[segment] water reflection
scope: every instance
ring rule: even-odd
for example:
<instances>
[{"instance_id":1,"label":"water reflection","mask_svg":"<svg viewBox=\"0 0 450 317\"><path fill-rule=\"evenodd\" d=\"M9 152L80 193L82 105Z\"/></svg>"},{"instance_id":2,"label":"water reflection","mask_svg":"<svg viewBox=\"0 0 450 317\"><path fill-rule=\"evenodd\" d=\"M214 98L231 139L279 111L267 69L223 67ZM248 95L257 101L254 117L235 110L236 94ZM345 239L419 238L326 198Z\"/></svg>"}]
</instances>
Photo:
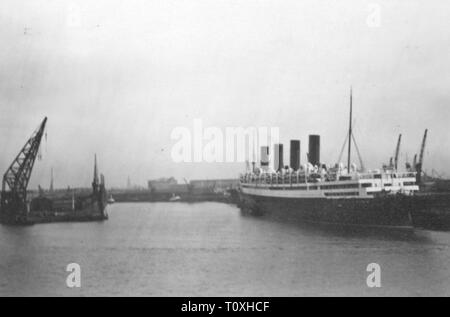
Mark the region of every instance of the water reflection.
<instances>
[{"instance_id":1,"label":"water reflection","mask_svg":"<svg viewBox=\"0 0 450 317\"><path fill-rule=\"evenodd\" d=\"M345 226L344 225L317 223L310 223L297 221L295 222L279 218L270 218L258 216L242 215L242 217L251 221L255 221L270 222L285 226L285 227L296 228L304 233L312 236L316 235L331 237L370 239L401 241L407 241L413 243L433 243L429 236L425 230L415 229L390 228L382 227Z\"/></svg>"},{"instance_id":2,"label":"water reflection","mask_svg":"<svg viewBox=\"0 0 450 317\"><path fill-rule=\"evenodd\" d=\"M0 227L0 295L57 295L79 296L97 295L202 296L369 296L450 295L450 270L446 267L450 259L450 234L422 231L407 232L394 230L302 224L242 216L236 207L217 203L184 204L180 203L143 203L139 204L115 204L109 212L111 218L103 223L66 223L39 225L28 227ZM65 284L65 266L72 262L80 263L83 274L82 289L68 289ZM366 266L372 262L380 264L382 271L382 289L368 289L366 283Z\"/></svg>"}]
</instances>

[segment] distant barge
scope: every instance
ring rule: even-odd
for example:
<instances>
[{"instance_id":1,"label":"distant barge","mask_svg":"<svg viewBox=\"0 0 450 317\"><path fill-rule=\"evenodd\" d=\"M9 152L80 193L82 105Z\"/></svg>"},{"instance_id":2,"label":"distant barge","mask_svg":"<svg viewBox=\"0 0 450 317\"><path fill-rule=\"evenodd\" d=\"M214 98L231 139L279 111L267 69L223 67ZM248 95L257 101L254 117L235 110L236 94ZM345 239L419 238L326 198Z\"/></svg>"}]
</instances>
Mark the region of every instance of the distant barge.
<instances>
[{"instance_id":1,"label":"distant barge","mask_svg":"<svg viewBox=\"0 0 450 317\"><path fill-rule=\"evenodd\" d=\"M31 200L29 207L29 211L27 214L27 221L34 224L40 223L57 222L75 222L100 221L108 219L106 208L108 204L104 178L102 174L100 183L98 179L97 162L95 162L94 175L94 179L92 185L92 193L87 196L83 196L75 197L74 193L72 197L58 198L54 199L42 195Z\"/></svg>"},{"instance_id":2,"label":"distant barge","mask_svg":"<svg viewBox=\"0 0 450 317\"><path fill-rule=\"evenodd\" d=\"M86 197L76 197L72 195L71 199L63 201L55 200L50 199L41 195L35 198L30 201L27 196L27 188L45 129L47 118L45 118L39 127L30 138L14 160L4 175L2 184L0 216L0 223L11 225L28 225L40 223L71 221L96 221L109 219L106 210L107 202L104 177L102 174L99 181L96 157L95 159L94 178L92 185L92 193Z\"/></svg>"}]
</instances>

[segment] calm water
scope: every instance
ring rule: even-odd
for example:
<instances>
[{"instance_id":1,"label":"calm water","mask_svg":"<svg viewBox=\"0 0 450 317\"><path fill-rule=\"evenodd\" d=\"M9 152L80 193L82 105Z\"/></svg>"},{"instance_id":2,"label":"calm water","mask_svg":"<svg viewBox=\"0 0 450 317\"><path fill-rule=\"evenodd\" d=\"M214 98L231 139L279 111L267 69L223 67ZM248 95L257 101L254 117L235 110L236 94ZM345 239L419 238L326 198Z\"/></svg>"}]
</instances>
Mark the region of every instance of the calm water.
<instances>
[{"instance_id":1,"label":"calm water","mask_svg":"<svg viewBox=\"0 0 450 317\"><path fill-rule=\"evenodd\" d=\"M186 204L182 203L145 203L139 204L116 204L109 209L110 219L103 223L67 223L38 225L27 227L12 227L0 226L0 295L77 296L105 295L170 296L268 296L401 295L450 295L450 234L421 231L409 235L390 231L380 232L351 232L330 228L308 227L242 216L236 207L217 203ZM366 285L366 266L372 262L380 263L382 289L369 289ZM66 265L73 262L81 265L81 289L66 288Z\"/></svg>"}]
</instances>

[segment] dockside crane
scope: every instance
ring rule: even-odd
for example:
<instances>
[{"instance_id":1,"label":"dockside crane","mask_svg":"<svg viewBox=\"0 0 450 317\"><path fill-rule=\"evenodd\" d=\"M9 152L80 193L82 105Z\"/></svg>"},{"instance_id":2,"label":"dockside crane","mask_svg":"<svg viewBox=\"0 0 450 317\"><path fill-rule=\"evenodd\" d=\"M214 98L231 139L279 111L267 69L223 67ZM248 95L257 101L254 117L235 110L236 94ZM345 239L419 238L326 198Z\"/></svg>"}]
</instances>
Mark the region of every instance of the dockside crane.
<instances>
[{"instance_id":1,"label":"dockside crane","mask_svg":"<svg viewBox=\"0 0 450 317\"><path fill-rule=\"evenodd\" d=\"M47 116L29 139L4 174L2 183L1 204L1 212L2 220L5 219L15 222L26 219L27 211L27 189L36 158L38 155L39 149L46 125L47 121Z\"/></svg>"},{"instance_id":2,"label":"dockside crane","mask_svg":"<svg viewBox=\"0 0 450 317\"><path fill-rule=\"evenodd\" d=\"M413 170L416 171L417 161L417 154L415 154L413 160Z\"/></svg>"},{"instance_id":3,"label":"dockside crane","mask_svg":"<svg viewBox=\"0 0 450 317\"><path fill-rule=\"evenodd\" d=\"M389 164L389 168L395 171L399 170L398 169L398 164L400 149L401 144L402 134L399 134L399 135L396 147L395 152L393 157L390 157ZM407 165L407 169L409 168L408 162Z\"/></svg>"},{"instance_id":4,"label":"dockside crane","mask_svg":"<svg viewBox=\"0 0 450 317\"><path fill-rule=\"evenodd\" d=\"M422 171L423 165L424 153L426 145L427 137L428 133L428 129L426 129L424 135L423 140L421 145L420 154L418 160L418 161L415 165L415 169L417 173L417 183L420 184L421 182Z\"/></svg>"},{"instance_id":5,"label":"dockside crane","mask_svg":"<svg viewBox=\"0 0 450 317\"><path fill-rule=\"evenodd\" d=\"M401 142L402 138L402 134L399 134L397 145L395 153L394 164L395 171L397 171L398 167L398 162L400 150Z\"/></svg>"}]
</instances>

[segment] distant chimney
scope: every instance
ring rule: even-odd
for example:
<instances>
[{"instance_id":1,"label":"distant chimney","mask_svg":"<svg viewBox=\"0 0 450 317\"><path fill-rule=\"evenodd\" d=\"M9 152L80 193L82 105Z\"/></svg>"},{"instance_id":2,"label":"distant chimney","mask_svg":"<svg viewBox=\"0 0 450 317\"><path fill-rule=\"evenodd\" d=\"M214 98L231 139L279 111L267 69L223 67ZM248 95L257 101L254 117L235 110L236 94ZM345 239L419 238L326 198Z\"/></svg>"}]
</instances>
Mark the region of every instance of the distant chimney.
<instances>
[{"instance_id":1,"label":"distant chimney","mask_svg":"<svg viewBox=\"0 0 450 317\"><path fill-rule=\"evenodd\" d=\"M282 170L284 166L283 161L283 144L275 144L274 147L274 167L275 171L278 171Z\"/></svg>"},{"instance_id":2,"label":"distant chimney","mask_svg":"<svg viewBox=\"0 0 450 317\"><path fill-rule=\"evenodd\" d=\"M51 179L49 191L52 193L53 193L54 189L54 177L53 168L51 168Z\"/></svg>"},{"instance_id":3,"label":"distant chimney","mask_svg":"<svg viewBox=\"0 0 450 317\"><path fill-rule=\"evenodd\" d=\"M295 171L297 171L300 167L300 140L291 140L290 143L290 167Z\"/></svg>"},{"instance_id":4,"label":"distant chimney","mask_svg":"<svg viewBox=\"0 0 450 317\"><path fill-rule=\"evenodd\" d=\"M320 136L318 135L310 135L309 138L309 163L310 163L314 166L319 166L320 164Z\"/></svg>"},{"instance_id":5,"label":"distant chimney","mask_svg":"<svg viewBox=\"0 0 450 317\"><path fill-rule=\"evenodd\" d=\"M267 146L262 146L261 148L260 159L260 163L261 167L263 170L267 170L269 166L269 147Z\"/></svg>"}]
</instances>

